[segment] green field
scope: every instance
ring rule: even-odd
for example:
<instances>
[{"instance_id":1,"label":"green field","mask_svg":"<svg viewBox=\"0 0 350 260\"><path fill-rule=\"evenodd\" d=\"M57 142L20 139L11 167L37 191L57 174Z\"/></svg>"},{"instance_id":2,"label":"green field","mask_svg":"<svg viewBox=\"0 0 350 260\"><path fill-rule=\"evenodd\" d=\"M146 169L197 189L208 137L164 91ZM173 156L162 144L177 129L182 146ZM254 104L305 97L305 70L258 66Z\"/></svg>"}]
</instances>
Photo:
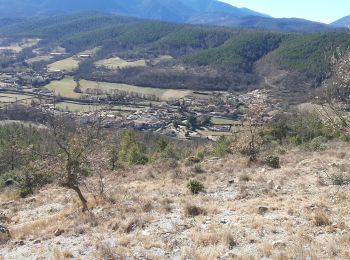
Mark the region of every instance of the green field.
<instances>
[{"instance_id":1,"label":"green field","mask_svg":"<svg viewBox=\"0 0 350 260\"><path fill-rule=\"evenodd\" d=\"M31 58L26 60L26 62L30 64L32 63L39 62L43 62L41 61L45 62L50 61L52 57L50 56L36 56L38 57Z\"/></svg>"},{"instance_id":2,"label":"green field","mask_svg":"<svg viewBox=\"0 0 350 260\"><path fill-rule=\"evenodd\" d=\"M148 95L154 95L158 97L162 100L169 100L173 98L182 98L193 94L193 92L189 90L160 89L156 88L140 87L126 84L98 82L83 80L80 81L82 91L85 92L89 89L100 89L105 91L118 90L131 92ZM67 77L62 80L58 81L54 81L47 85L46 88L53 91L58 95L66 97L77 98L81 97L81 94L74 92L74 88L76 84L72 77Z\"/></svg>"},{"instance_id":3,"label":"green field","mask_svg":"<svg viewBox=\"0 0 350 260\"><path fill-rule=\"evenodd\" d=\"M48 69L51 71L57 71L55 70L66 71L73 71L77 69L78 69L79 64L80 60L76 57L74 56L66 59L60 60L49 65L48 64Z\"/></svg>"},{"instance_id":4,"label":"green field","mask_svg":"<svg viewBox=\"0 0 350 260\"><path fill-rule=\"evenodd\" d=\"M56 107L63 110L67 110L71 112L89 112L96 111L96 106L80 104L76 103L62 102L56 104Z\"/></svg>"},{"instance_id":5,"label":"green field","mask_svg":"<svg viewBox=\"0 0 350 260\"><path fill-rule=\"evenodd\" d=\"M69 102L60 102L56 104L56 107L63 110L67 110L71 112L80 112L82 113L91 112L102 109L110 109L110 113L115 113L119 111L133 112L145 109L143 108L132 107L126 106L118 106L108 107L84 104L75 103Z\"/></svg>"},{"instance_id":6,"label":"green field","mask_svg":"<svg viewBox=\"0 0 350 260\"><path fill-rule=\"evenodd\" d=\"M17 94L5 94L1 93L0 96L0 102L5 103L10 103L22 101L26 100L30 100L34 99L30 96L23 95Z\"/></svg>"},{"instance_id":7,"label":"green field","mask_svg":"<svg viewBox=\"0 0 350 260\"><path fill-rule=\"evenodd\" d=\"M186 96L193 94L193 92L189 90L184 90L164 89L144 87L140 87L126 84L112 83L104 83L106 82L98 83L93 81L89 81L83 80L81 82L82 89L84 92L88 89L94 89L99 88L106 91L112 90L116 90L127 91L141 94L150 95L154 95L158 97L162 100L169 100L173 98L182 98Z\"/></svg>"},{"instance_id":8,"label":"green field","mask_svg":"<svg viewBox=\"0 0 350 260\"><path fill-rule=\"evenodd\" d=\"M17 94L7 94L1 93L0 96L0 106L2 106L13 103L18 103L27 105L31 104L31 103L34 98L30 96L23 95Z\"/></svg>"},{"instance_id":9,"label":"green field","mask_svg":"<svg viewBox=\"0 0 350 260\"><path fill-rule=\"evenodd\" d=\"M76 85L72 77L67 77L59 81L53 81L49 84L44 87L55 92L56 95L59 95L65 97L73 98L77 98L81 97L81 94L77 93L74 92L74 88Z\"/></svg>"},{"instance_id":10,"label":"green field","mask_svg":"<svg viewBox=\"0 0 350 260\"><path fill-rule=\"evenodd\" d=\"M221 118L217 117L211 117L211 123L217 125L230 125L228 124L234 125L241 124L241 121L226 119Z\"/></svg>"}]
</instances>

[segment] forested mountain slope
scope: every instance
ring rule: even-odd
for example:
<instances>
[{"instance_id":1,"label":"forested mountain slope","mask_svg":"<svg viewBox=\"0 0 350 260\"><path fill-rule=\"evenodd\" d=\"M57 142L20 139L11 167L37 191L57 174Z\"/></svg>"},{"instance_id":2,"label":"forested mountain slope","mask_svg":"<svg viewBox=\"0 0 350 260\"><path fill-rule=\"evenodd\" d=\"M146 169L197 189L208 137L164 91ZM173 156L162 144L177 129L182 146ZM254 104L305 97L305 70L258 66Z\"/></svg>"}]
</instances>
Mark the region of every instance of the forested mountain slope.
<instances>
[{"instance_id":1,"label":"forested mountain slope","mask_svg":"<svg viewBox=\"0 0 350 260\"><path fill-rule=\"evenodd\" d=\"M25 18L16 20L0 20L0 36L9 37L34 37L57 43L66 48L68 52L74 53L99 46L100 50L94 59L108 59L114 55L128 59L141 59L169 55L174 58L172 62L158 66L139 68L128 68L118 71L108 71L102 75L108 81L158 87L205 89L244 89L250 86L257 86L263 82L255 68L257 63L267 62L277 69L304 74L306 78L319 83L325 78L329 69L328 61L334 49L339 46L346 48L350 45L350 38L347 33L342 31L315 33L288 33L249 29L231 29L224 27L220 27L193 25L146 20L96 12L82 12L72 14L48 17ZM96 72L87 74L95 79L102 76ZM179 70L179 65L185 69Z\"/></svg>"}]
</instances>

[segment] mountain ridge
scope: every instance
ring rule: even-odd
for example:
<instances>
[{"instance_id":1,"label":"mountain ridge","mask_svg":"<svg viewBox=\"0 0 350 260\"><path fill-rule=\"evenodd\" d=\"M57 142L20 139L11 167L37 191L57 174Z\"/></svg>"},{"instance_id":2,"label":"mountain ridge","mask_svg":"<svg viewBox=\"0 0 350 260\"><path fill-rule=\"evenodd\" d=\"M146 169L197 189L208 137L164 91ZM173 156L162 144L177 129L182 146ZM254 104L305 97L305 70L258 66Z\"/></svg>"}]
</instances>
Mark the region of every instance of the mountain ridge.
<instances>
[{"instance_id":1,"label":"mountain ridge","mask_svg":"<svg viewBox=\"0 0 350 260\"><path fill-rule=\"evenodd\" d=\"M147 19L181 23L203 24L208 25L232 27L254 28L287 31L326 31L334 28L334 27L324 24L301 19L279 19L245 8L239 8L217 0L130 0L122 2L118 0L106 0L102 2L95 0L47 0L43 1L35 0L0 0L0 16L5 17L16 17L60 14L84 11L96 11Z\"/></svg>"},{"instance_id":2,"label":"mountain ridge","mask_svg":"<svg viewBox=\"0 0 350 260\"><path fill-rule=\"evenodd\" d=\"M339 19L330 24L331 26L340 28L349 27L350 25L350 15L348 16L346 16Z\"/></svg>"}]
</instances>

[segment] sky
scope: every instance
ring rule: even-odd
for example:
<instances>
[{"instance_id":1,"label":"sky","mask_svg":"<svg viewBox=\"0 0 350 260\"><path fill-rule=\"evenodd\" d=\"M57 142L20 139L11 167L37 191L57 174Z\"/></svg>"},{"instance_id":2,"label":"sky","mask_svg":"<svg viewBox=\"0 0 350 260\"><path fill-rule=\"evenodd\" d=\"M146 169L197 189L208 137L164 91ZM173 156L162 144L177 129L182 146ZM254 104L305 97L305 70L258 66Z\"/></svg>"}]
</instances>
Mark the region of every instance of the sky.
<instances>
[{"instance_id":1,"label":"sky","mask_svg":"<svg viewBox=\"0 0 350 260\"><path fill-rule=\"evenodd\" d=\"M307 19L312 21L316 21L326 23L330 23L335 21L345 16L350 15L350 0L219 0L233 5L237 7L245 7L261 13L264 13L272 16L276 18L283 18L281 17L290 18L302 18Z\"/></svg>"}]
</instances>

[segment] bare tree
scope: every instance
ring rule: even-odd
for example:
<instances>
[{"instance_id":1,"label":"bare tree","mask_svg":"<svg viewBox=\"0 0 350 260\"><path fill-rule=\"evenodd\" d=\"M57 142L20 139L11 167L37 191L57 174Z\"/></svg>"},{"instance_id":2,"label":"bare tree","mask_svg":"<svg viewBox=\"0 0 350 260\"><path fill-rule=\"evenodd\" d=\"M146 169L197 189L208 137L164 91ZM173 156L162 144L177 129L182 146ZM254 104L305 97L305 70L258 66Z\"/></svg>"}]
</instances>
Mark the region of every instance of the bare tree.
<instances>
[{"instance_id":1,"label":"bare tree","mask_svg":"<svg viewBox=\"0 0 350 260\"><path fill-rule=\"evenodd\" d=\"M329 126L346 134L350 134L350 118L349 114L350 108L350 50L343 51L338 47L331 60L331 75L330 80L325 89L323 93L323 99L324 103L320 111L322 118L326 121Z\"/></svg>"},{"instance_id":2,"label":"bare tree","mask_svg":"<svg viewBox=\"0 0 350 260\"><path fill-rule=\"evenodd\" d=\"M250 101L245 110L245 114L243 122L244 130L233 145L233 148L240 150L244 154L248 156L250 161L253 162L257 160L260 149L261 141L259 136L259 132L264 124L264 117L267 110L266 102L263 97L256 97Z\"/></svg>"},{"instance_id":3,"label":"bare tree","mask_svg":"<svg viewBox=\"0 0 350 260\"><path fill-rule=\"evenodd\" d=\"M83 181L89 174L89 163L88 156L94 143L96 142L100 132L102 118L97 114L91 115L91 121L82 123L57 113L56 111L51 111L48 116L48 122L47 126L52 136L52 138L58 147L59 152L56 156L60 170L58 174L60 184L64 187L74 190L77 194L82 204L83 211L88 210L87 201L80 188Z\"/></svg>"},{"instance_id":4,"label":"bare tree","mask_svg":"<svg viewBox=\"0 0 350 260\"><path fill-rule=\"evenodd\" d=\"M346 50L342 50L339 46L334 53L331 59L331 72L330 83L326 86L323 97L325 102L320 111L322 117L330 127L338 131L347 136L350 136L350 52L349 48ZM333 164L331 169L320 175L321 184L341 186L350 184L350 178L349 171L350 167L349 164Z\"/></svg>"}]
</instances>

